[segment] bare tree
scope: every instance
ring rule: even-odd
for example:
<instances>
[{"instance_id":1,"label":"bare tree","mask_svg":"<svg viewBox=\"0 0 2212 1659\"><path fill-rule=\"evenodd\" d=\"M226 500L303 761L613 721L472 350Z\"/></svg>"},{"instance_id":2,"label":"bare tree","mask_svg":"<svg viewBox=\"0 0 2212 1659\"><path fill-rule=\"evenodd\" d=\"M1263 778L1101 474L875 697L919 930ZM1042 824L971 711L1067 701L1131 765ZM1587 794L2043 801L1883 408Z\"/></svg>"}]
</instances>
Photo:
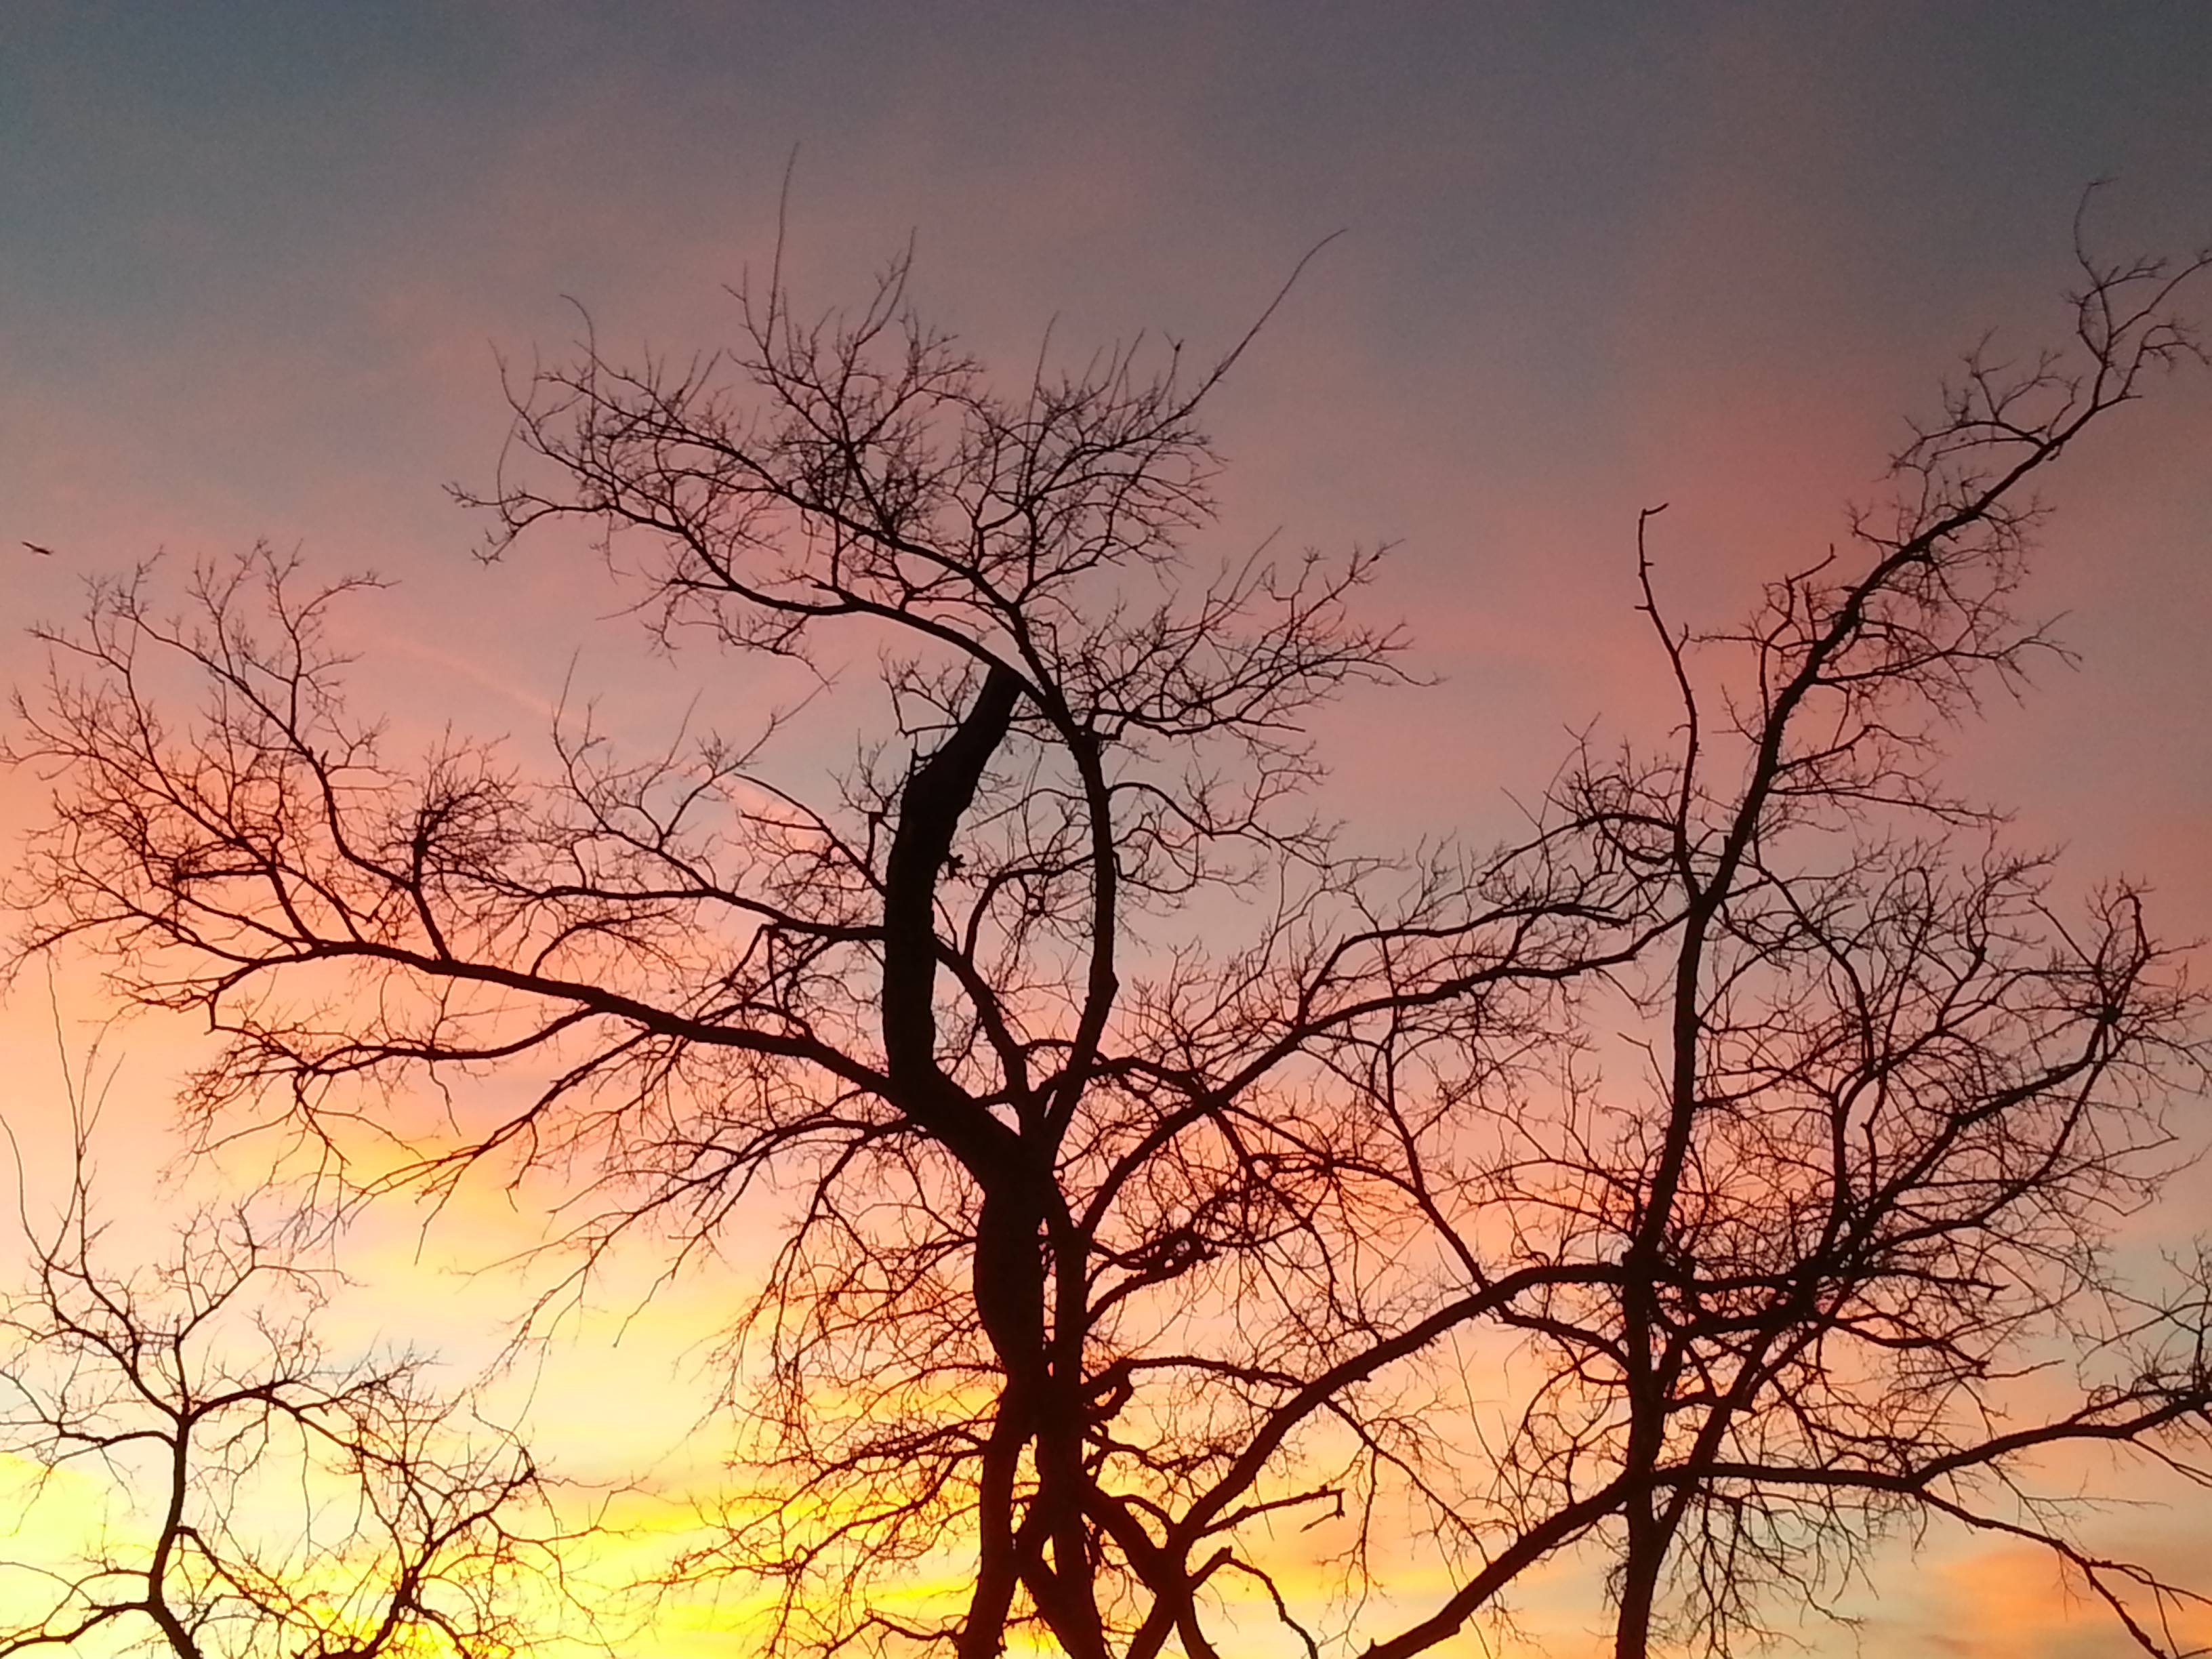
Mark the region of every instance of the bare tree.
<instances>
[{"instance_id":1,"label":"bare tree","mask_svg":"<svg viewBox=\"0 0 2212 1659\"><path fill-rule=\"evenodd\" d=\"M1887 500L1852 514L1849 544L1773 584L1743 626L1698 636L1665 620L1646 550L1641 596L1680 702L1672 746L1655 757L1585 751L1558 793L1559 809L1650 882L1668 928L1547 1068L1543 1086L1501 1095L1448 1053L1411 1103L1456 1096L1455 1208L1436 1210L1471 1272L1583 1262L1589 1281L1547 1285L1504 1310L1528 1382L1495 1430L1491 1509L1509 1537L1589 1494L1605 1495L1620 1659L1642 1659L1661 1638L1717 1654L1765 1629L1772 1606L1829 1606L1885 1532L1945 1521L2038 1541L2151 1653L2183 1650L2170 1614L2197 1596L2082 1542L2080 1489L2039 1498L2035 1461L2071 1444L2116 1448L2212 1486L2212 1282L2201 1259L2148 1283L2115 1264L2114 1223L2147 1206L2180 1160L2161 1108L2204 1086L2200 996L2126 884L2062 904L2048 855L2008 849L2003 814L1946 792L1938 775L1946 730L2057 646L2014 604L2040 510L2029 492L2063 450L2170 365L2205 354L2172 310L2177 289L2208 264L2105 264L2082 253L2071 349L2005 364L1985 344L1890 466Z\"/></svg>"},{"instance_id":2,"label":"bare tree","mask_svg":"<svg viewBox=\"0 0 2212 1659\"><path fill-rule=\"evenodd\" d=\"M1182 544L1207 519L1212 456L1193 416L1219 368L1192 382L1118 352L1004 397L966 355L906 311L901 264L858 315L802 325L779 289L743 307L744 345L730 356L625 371L596 354L538 376L518 403L518 469L489 499L509 538L550 518L584 517L641 553L661 634L789 656L878 649L890 725L824 801L771 773L757 744L715 738L644 765L618 760L588 727L558 732L562 776L533 790L484 750L453 746L410 775L343 713L325 622L333 600L269 559L198 574L185 617L155 610L144 579L99 590L86 630L55 638L57 675L21 749L70 783L33 875L33 949L96 939L128 999L202 1012L228 1042L191 1097L210 1124L258 1099L341 1151L362 1099L339 1085L535 1060L548 1080L532 1103L420 1153L392 1180L441 1182L487 1159L580 1164L607 1195L597 1239L652 1219L708 1239L767 1176L798 1196L777 1269L739 1327L755 1463L777 1501L709 1560L781 1581L787 1641L939 1642L983 1656L1034 1622L1073 1653L1205 1651L1207 1599L1249 1593L1279 1513L1340 1507L1342 1484L1305 1461L1300 1436L1318 1417L1358 1418L1347 1385L1421 1344L1402 1317L1416 1281L1335 1099L1334 1050L1419 1024L1481 1045L1540 1021L1554 983L1633 948L1613 938L1635 882L1528 850L1400 868L1339 857L1295 800L1312 773L1300 717L1347 680L1389 678L1396 640L1345 616L1370 560L1195 562ZM911 1561L949 1548L973 1578L965 1606L902 1610L890 1592ZM164 659L205 677L205 713L173 733L149 690ZM1224 921L1252 930L1235 949L1209 938Z\"/></svg>"},{"instance_id":3,"label":"bare tree","mask_svg":"<svg viewBox=\"0 0 2212 1659\"><path fill-rule=\"evenodd\" d=\"M560 1548L533 1462L517 1440L429 1391L422 1364L406 1358L339 1363L325 1357L312 1327L324 1300L321 1279L248 1212L198 1216L179 1230L175 1255L157 1267L124 1272L105 1265L81 1146L73 1185L52 1231L35 1242L27 1285L0 1305L0 1449L44 1468L12 1525L0 1583L13 1623L0 1628L0 1654L54 1649L160 1651L184 1659L364 1659L398 1652L496 1659L535 1647L539 1622L559 1603Z\"/></svg>"},{"instance_id":4,"label":"bare tree","mask_svg":"<svg viewBox=\"0 0 2212 1659\"><path fill-rule=\"evenodd\" d=\"M622 367L592 344L519 388L510 469L485 496L500 555L549 520L596 525L664 643L881 666L874 732L829 789L779 762L774 719L636 763L564 717L552 781L527 784L494 751L453 742L410 768L345 709L328 618L343 594L268 556L200 570L173 616L149 574L99 588L15 747L64 783L24 885L29 951L89 942L129 1000L202 1013L225 1042L189 1099L211 1134L264 1118L369 1187L441 1187L483 1169L569 1168L598 1201L575 1239L586 1256L644 1226L702 1245L769 1214L785 1227L764 1290L733 1315L728 1358L744 1475L725 1536L685 1565L778 1584L777 1650L941 1649L979 1659L1026 1630L1084 1659L1211 1654L1255 1603L1302 1642L1411 1656L1493 1613L1530 1565L1577 1547L1618 1547L1620 1651L1640 1655L1662 1617L1721 1647L1755 1617L1747 1564L1814 1576L1887 1513L1972 1507L1973 1477L2068 1437L2155 1448L2204 1407L2201 1287L2133 1317L2097 1249L2100 1211L2155 1183L2160 1093L2186 1063L2192 1002L2119 893L2073 933L2045 910L2034 860L1969 859L1888 826L1996 827L1931 784L1936 729L2040 643L2009 611L2033 478L2077 434L2187 347L2155 269L2092 267L2081 315L2088 368L1979 372L1902 463L1899 517L1858 523L1865 558L1784 580L1742 639L1753 666L1714 732L1688 641L1655 618L1685 702L1679 750L1654 760L1584 758L1520 845L1379 860L1347 854L1304 808L1307 712L1347 682L1392 679L1398 639L1347 614L1370 559L1199 559L1214 464L1196 415L1218 376L1117 350L1007 393L908 309L901 262L858 313L803 322L773 279L727 354ZM2023 1344L2097 1330L2082 1409L2021 1433L1987 1423ZM1647 1030L1654 1091L1624 1097L1591 1069L1620 999ZM1431 1540L1448 1588L1373 1597L1405 1533ZM453 1088L458 1131L427 1138L404 1112L405 1085L427 1071ZM1465 1352L1503 1355L1483 1394L1535 1379L1501 1412L1466 1405ZM173 728L154 688L177 665L204 686L201 711ZM1322 1547L1336 1568L1319 1612L1285 1586ZM494 1066L539 1079L525 1104L461 1085Z\"/></svg>"}]
</instances>

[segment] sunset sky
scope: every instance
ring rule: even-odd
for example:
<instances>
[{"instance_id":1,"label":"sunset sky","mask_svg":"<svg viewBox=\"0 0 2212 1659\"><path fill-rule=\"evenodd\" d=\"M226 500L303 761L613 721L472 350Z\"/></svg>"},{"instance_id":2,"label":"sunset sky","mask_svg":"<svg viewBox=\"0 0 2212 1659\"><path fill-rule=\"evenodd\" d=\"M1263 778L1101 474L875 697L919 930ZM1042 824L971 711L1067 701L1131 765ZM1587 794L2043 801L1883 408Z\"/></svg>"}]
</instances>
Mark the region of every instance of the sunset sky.
<instances>
[{"instance_id":1,"label":"sunset sky","mask_svg":"<svg viewBox=\"0 0 2212 1659\"><path fill-rule=\"evenodd\" d=\"M1954 358L1987 332L2024 354L2063 335L2072 215L2094 179L2088 236L2102 250L2185 252L2212 239L2212 8L2190 0L1910 3L1041 4L115 3L9 0L0 31L0 678L31 682L42 662L25 626L74 614L87 575L272 543L331 573L372 568L397 584L351 612L358 699L408 730L457 727L537 740L566 682L642 742L678 719L699 677L640 652L620 597L588 558L477 563L483 529L446 490L489 483L507 428L501 368L562 354L587 314L611 356L712 345L731 331L727 284L767 261L788 169L785 273L804 301L862 298L869 273L913 238L917 305L992 362L1024 374L1045 332L1070 355L1144 333L1218 353L1238 338L1309 251L1328 240L1212 404L1210 427L1229 465L1216 545L1395 544L1369 613L1408 620L1425 688L1358 691L1322 720L1331 809L1376 848L1503 832L1583 729L1654 734L1666 684L1633 605L1638 509L1668 502L1651 543L1660 583L1684 621L1722 623L1834 540ZM2212 934L2212 373L2163 380L2064 462L2027 607L2056 614L2081 662L1961 737L1956 778L2020 807L2022 839L2068 846L2067 880L2144 877L2170 935ZM2124 1651L2118 1632L2071 1613L2041 1559L1945 1538L1869 1601L1866 1650L1906 1659L2087 1659ZM625 1455L592 1413L611 1386L652 1404L635 1444L678 1443L696 1397L681 1361L687 1282L611 1349L580 1340L547 1361L541 1440L598 1474ZM168 1071L192 1059L192 1033L142 1020L106 1039L123 1060L101 1145L120 1188L156 1168ZM489 1199L444 1218L384 1217L357 1245L356 1273L398 1283L429 1259L489 1260L536 1224ZM0 1011L9 1120L49 1170L61 1079L46 985L25 977ZM2105 1536L2178 1565L2212 1561L2212 1502L2113 1516ZM1528 1623L1579 1654L1589 1587L1537 1584ZM80 1055L100 1007L82 970L60 968L66 1040ZM0 778L0 825L12 836L38 817L39 780ZM497 1292L480 1283L446 1305L459 1346Z\"/></svg>"}]
</instances>

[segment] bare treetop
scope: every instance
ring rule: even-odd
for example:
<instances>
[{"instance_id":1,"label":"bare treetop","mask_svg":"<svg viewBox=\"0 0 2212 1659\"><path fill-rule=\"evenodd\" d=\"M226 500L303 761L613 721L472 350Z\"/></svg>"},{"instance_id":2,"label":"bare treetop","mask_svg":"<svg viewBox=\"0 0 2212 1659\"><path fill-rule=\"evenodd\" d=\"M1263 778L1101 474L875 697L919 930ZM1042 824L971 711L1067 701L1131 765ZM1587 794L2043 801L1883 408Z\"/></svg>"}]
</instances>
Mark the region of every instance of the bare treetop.
<instances>
[{"instance_id":1,"label":"bare treetop","mask_svg":"<svg viewBox=\"0 0 2212 1659\"><path fill-rule=\"evenodd\" d=\"M44 1468L10 1534L16 1542L0 1574L12 1624L0 1626L0 1654L49 1650L161 1652L179 1659L370 1659L404 1653L499 1659L544 1645L541 1621L561 1603L561 1553L580 1540L553 1521L535 1464L518 1441L430 1390L425 1364L407 1356L343 1363L327 1358L313 1328L324 1299L320 1278L246 1211L198 1217L180 1230L170 1259L137 1272L108 1266L80 1145L76 1183L51 1235L37 1240L29 1284L0 1303L0 1448Z\"/></svg>"}]
</instances>

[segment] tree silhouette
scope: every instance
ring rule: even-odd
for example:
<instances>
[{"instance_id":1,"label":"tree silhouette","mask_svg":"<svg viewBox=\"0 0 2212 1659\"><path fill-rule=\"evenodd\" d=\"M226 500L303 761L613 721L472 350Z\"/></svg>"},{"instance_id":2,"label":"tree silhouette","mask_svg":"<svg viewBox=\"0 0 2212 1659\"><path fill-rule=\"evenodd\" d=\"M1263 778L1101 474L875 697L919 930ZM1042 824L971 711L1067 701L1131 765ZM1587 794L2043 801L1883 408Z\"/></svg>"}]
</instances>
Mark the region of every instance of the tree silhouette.
<instances>
[{"instance_id":1,"label":"tree silhouette","mask_svg":"<svg viewBox=\"0 0 2212 1659\"><path fill-rule=\"evenodd\" d=\"M2155 1189L2163 1094L2193 1066L2193 999L2124 889L2062 926L2037 861L2002 852L1995 815L1944 797L1932 774L1939 730L2044 644L2010 610L2041 471L2160 366L2195 351L2167 309L2182 270L2087 264L2075 366L1972 367L1940 422L1899 458L1895 514L1856 520L1854 552L1778 582L1745 630L1699 641L1652 617L1683 703L1675 748L1654 758L1584 752L1518 845L1382 860L1347 853L1305 807L1308 712L1347 683L1394 679L1398 637L1349 616L1371 557L1200 560L1215 462L1196 416L1220 375L1119 349L1006 392L908 308L901 261L858 312L800 319L778 283L739 298L739 344L728 353L622 366L592 343L519 386L507 469L483 496L501 558L548 520L592 524L664 643L840 665L875 653L880 723L826 792L778 757L775 719L636 762L564 716L554 780L526 784L491 750L453 740L413 768L346 710L328 619L343 593L269 556L198 570L181 614L163 610L152 573L98 587L15 750L64 781L23 891L31 951L85 940L128 1000L201 1013L223 1041L188 1098L211 1134L271 1121L374 1188L447 1186L481 1169L570 1169L597 1200L574 1240L586 1256L644 1227L702 1245L766 1214L786 1223L765 1287L732 1317L727 1358L744 1476L723 1534L682 1570L763 1576L780 1589L774 1649L997 1651L1025 1632L1084 1658L1216 1654L1257 1602L1311 1651L1340 1637L1409 1656L1492 1613L1529 1566L1578 1547L1614 1550L1620 1653L1640 1656L1663 1627L1723 1648L1761 1616L1754 1578L1823 1586L1890 1516L1939 1512L2042 1536L2121 1606L2129 1577L2074 1545L2056 1516L1984 1502L2036 1448L2094 1437L2170 1455L2207 1407L2202 1274L2158 1302L2132 1301L2100 1249L2112 1210ZM459 1132L363 1162L361 1139L426 1072L452 1085ZM2082 1393L2056 1416L2008 1419L2008 1379L2051 1338L2081 1353ZM1392 1550L1409 1534L1434 1547L1443 1591L1393 1586ZM1600 1035L1640 1030L1651 1086L1623 1091ZM153 688L178 663L205 688L198 713L173 727ZM488 1068L535 1077L526 1102L457 1085ZM1321 1604L1290 1579L1332 1563Z\"/></svg>"},{"instance_id":2,"label":"tree silhouette","mask_svg":"<svg viewBox=\"0 0 2212 1659\"><path fill-rule=\"evenodd\" d=\"M367 1659L398 1653L501 1659L536 1644L528 1598L556 1605L563 1538L553 1531L535 1466L520 1443L428 1390L422 1364L408 1358L339 1363L326 1358L313 1330L322 1285L283 1243L245 1211L196 1217L179 1230L175 1255L157 1267L122 1272L106 1266L81 1144L72 1187L52 1231L35 1243L28 1284L0 1304L0 1449L44 1468L11 1526L0 1654L79 1648L163 1652L182 1659Z\"/></svg>"},{"instance_id":3,"label":"tree silhouette","mask_svg":"<svg viewBox=\"0 0 2212 1659\"><path fill-rule=\"evenodd\" d=\"M2013 605L2039 512L2028 489L2089 424L2140 394L2148 374L2205 353L2170 312L2174 292L2206 263L2104 264L2082 253L2073 349L2010 366L1977 352L1890 468L1887 499L1853 514L1848 546L1772 584L1743 626L1700 638L1665 622L1646 552L1642 597L1680 701L1673 747L1655 757L1584 755L1561 793L1570 811L1662 889L1671 926L1621 993L1644 1076L1630 1084L1558 1067L1553 1102L1505 1121L1476 1204L1516 1218L1516 1259L1607 1262L1618 1275L1526 1323L1547 1359L1543 1391L1511 1464L1613 1471L1625 1493L1615 1535L1618 1655L1639 1659L1659 1633L1723 1652L1779 1591L1800 1607L1828 1600L1886 1528L1940 1517L2040 1542L2152 1652L2181 1650L2167 1616L2192 1595L2081 1544L2067 1504L2033 1497L2033 1458L2069 1442L2123 1447L2202 1481L2212 1386L2212 1281L2201 1258L2154 1285L2130 1281L2112 1259L2113 1223L2148 1205L2177 1162L2161 1104L2204 1085L2199 995L2124 884L2063 907L2051 896L2050 856L2008 848L2003 814L1947 793L1938 774L1943 731L2057 647Z\"/></svg>"}]
</instances>

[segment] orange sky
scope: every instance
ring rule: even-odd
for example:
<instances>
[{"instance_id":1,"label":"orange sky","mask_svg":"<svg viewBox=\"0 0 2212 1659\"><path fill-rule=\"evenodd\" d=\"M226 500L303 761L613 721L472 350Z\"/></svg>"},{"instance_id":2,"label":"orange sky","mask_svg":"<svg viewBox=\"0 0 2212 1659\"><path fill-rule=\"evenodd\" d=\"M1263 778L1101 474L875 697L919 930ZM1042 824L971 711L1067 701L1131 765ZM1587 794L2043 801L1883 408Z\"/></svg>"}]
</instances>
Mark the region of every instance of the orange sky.
<instances>
[{"instance_id":1,"label":"orange sky","mask_svg":"<svg viewBox=\"0 0 2212 1659\"><path fill-rule=\"evenodd\" d=\"M1545 785L1572 728L1644 720L1660 682L1632 606L1636 509L1670 501L1654 541L1662 582L1686 620L1728 618L1764 575L1818 556L1954 354L1988 329L2032 343L2060 328L2069 216L2089 179L2113 178L2094 222L2104 246L2185 247L2212 233L2212 11L2181 3L1361 5L469 4L105 6L36 0L0 15L0 662L17 683L38 670L20 625L72 612L78 579L167 549L186 558L270 540L331 571L371 566L399 583L357 612L361 699L417 731L442 722L534 740L571 672L620 732L649 738L684 677L642 653L590 562L535 558L487 572L465 556L481 530L442 491L489 478L504 428L497 361L561 351L586 305L607 342L690 349L726 324L724 283L769 249L779 182L795 148L787 272L802 295L841 299L914 232L921 303L990 357L1023 366L1046 326L1072 349L1152 330L1208 349L1233 340L1308 247L1341 229L1217 401L1212 428L1231 464L1218 544L1398 542L1372 607L1409 618L1429 690L1360 692L1321 724L1354 836L1386 848L1445 830L1482 841ZM2061 472L2035 589L2085 663L1964 741L1957 775L2021 805L2026 836L2072 846L2075 872L2148 876L2176 935L2212 931L2212 376L2197 374L2124 415ZM2040 1562L1960 1545L1880 1598L1887 1655L2118 1652L2060 1620ZM657 1379L637 1446L681 1440L683 1319L686 1287L616 1351L581 1340L550 1370L542 1402L555 1453L620 1462L585 1405L614 1376ZM165 1073L192 1055L193 1034L144 1023L124 1031L106 1158L125 1188L153 1169ZM43 985L25 981L0 1014L14 1123L51 1168L59 1080ZM537 1224L477 1194L433 1232L432 1260L495 1255ZM417 1271L411 1226L391 1220L359 1249L367 1302ZM36 780L0 780L0 828L35 816ZM2201 1504L2174 1522L2205 1558L2212 1516ZM483 1322L458 1296L450 1340L466 1352ZM70 1018L100 1012L80 975L64 973Z\"/></svg>"}]
</instances>

